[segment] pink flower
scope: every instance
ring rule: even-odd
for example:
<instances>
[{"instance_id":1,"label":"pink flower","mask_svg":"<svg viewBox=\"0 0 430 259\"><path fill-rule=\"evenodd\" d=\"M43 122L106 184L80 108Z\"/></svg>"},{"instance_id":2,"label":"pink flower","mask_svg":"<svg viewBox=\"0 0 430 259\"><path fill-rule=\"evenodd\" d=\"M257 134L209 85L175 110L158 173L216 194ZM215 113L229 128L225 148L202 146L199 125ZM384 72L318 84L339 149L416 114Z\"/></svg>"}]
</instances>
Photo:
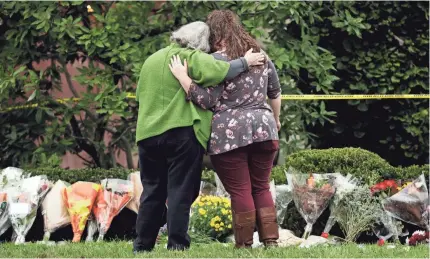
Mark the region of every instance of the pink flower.
<instances>
[{"instance_id":1,"label":"pink flower","mask_svg":"<svg viewBox=\"0 0 430 259\"><path fill-rule=\"evenodd\" d=\"M228 129L225 131L227 138L232 139L236 138L234 136L234 135L233 131L229 129Z\"/></svg>"}]
</instances>

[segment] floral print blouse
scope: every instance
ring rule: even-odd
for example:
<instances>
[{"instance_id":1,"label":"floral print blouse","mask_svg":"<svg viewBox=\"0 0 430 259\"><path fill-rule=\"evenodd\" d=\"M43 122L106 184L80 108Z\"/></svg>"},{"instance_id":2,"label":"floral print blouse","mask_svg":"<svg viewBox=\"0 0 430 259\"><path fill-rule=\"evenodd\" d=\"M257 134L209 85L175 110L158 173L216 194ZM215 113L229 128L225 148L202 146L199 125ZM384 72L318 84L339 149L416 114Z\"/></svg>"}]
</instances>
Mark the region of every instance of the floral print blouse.
<instances>
[{"instance_id":1,"label":"floral print blouse","mask_svg":"<svg viewBox=\"0 0 430 259\"><path fill-rule=\"evenodd\" d=\"M276 122L271 108L266 101L267 97L271 99L276 99L281 94L281 90L278 76L273 63L270 61L263 66L253 67L231 80L217 86L207 88L199 86L193 82L190 88L187 98L202 108L212 110L214 114L212 121L212 130L208 150L208 155L214 155L224 153L240 147L243 147L253 143L271 140L279 140ZM213 54L216 59L228 61L227 54L219 52Z\"/></svg>"}]
</instances>

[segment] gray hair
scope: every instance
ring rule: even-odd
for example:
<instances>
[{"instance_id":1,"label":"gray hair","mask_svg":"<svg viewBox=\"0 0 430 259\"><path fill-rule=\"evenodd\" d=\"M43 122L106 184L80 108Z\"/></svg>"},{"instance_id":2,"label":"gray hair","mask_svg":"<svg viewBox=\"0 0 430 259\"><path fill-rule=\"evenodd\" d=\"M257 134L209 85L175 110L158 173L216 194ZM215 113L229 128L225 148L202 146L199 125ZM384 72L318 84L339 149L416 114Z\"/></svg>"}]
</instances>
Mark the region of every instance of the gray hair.
<instances>
[{"instance_id":1,"label":"gray hair","mask_svg":"<svg viewBox=\"0 0 430 259\"><path fill-rule=\"evenodd\" d=\"M170 40L177 43L183 47L200 50L205 52L209 52L210 50L209 40L210 32L208 25L206 23L199 21L193 22L185 25L180 28L172 33Z\"/></svg>"}]
</instances>

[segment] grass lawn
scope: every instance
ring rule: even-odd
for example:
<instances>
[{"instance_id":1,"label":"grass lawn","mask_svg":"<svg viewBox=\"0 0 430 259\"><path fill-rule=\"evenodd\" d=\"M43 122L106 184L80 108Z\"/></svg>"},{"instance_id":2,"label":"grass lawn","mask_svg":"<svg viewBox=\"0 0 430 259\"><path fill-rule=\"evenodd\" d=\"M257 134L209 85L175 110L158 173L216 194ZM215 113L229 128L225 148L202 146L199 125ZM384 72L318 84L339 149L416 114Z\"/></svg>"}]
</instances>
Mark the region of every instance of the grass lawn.
<instances>
[{"instance_id":1,"label":"grass lawn","mask_svg":"<svg viewBox=\"0 0 430 259\"><path fill-rule=\"evenodd\" d=\"M385 247L379 247L375 245L367 245L361 248L354 244L346 245L313 247L308 249L295 247L285 248L275 248L266 250L262 248L247 250L235 250L231 244L211 243L213 244L193 244L191 250L184 252L171 252L166 250L163 245L159 245L152 253L144 253L134 256L132 252L132 243L121 241L119 242L112 242L67 244L52 246L30 243L22 245L15 245L11 243L0 244L0 258L89 258L131 258L135 257L152 258L257 258L429 258L429 247L425 245L414 247L410 247L399 245L392 249Z\"/></svg>"}]
</instances>

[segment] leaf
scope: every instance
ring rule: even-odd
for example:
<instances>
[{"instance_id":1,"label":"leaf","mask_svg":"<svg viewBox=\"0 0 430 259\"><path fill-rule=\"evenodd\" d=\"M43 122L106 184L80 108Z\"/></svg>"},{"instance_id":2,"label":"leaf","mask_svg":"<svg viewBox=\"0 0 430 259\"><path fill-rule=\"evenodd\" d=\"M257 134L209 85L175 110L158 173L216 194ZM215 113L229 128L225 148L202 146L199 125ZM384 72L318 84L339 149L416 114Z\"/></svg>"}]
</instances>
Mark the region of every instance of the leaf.
<instances>
[{"instance_id":1,"label":"leaf","mask_svg":"<svg viewBox=\"0 0 430 259\"><path fill-rule=\"evenodd\" d=\"M361 131L354 131L354 135L356 138L360 138L364 137L366 133Z\"/></svg>"},{"instance_id":2,"label":"leaf","mask_svg":"<svg viewBox=\"0 0 430 259\"><path fill-rule=\"evenodd\" d=\"M36 122L40 124L41 122L42 124L42 117L43 113L41 109L38 109L36 113L35 120L36 118Z\"/></svg>"},{"instance_id":3,"label":"leaf","mask_svg":"<svg viewBox=\"0 0 430 259\"><path fill-rule=\"evenodd\" d=\"M34 90L32 94L30 96L27 101L28 102L32 101L36 96L37 94L37 90Z\"/></svg>"},{"instance_id":4,"label":"leaf","mask_svg":"<svg viewBox=\"0 0 430 259\"><path fill-rule=\"evenodd\" d=\"M360 103L357 107L358 110L362 112L368 111L368 105L367 107L366 103L362 103L364 102Z\"/></svg>"},{"instance_id":5,"label":"leaf","mask_svg":"<svg viewBox=\"0 0 430 259\"><path fill-rule=\"evenodd\" d=\"M15 77L26 69L26 67L24 66L22 66L18 68L13 74L14 78Z\"/></svg>"}]
</instances>

